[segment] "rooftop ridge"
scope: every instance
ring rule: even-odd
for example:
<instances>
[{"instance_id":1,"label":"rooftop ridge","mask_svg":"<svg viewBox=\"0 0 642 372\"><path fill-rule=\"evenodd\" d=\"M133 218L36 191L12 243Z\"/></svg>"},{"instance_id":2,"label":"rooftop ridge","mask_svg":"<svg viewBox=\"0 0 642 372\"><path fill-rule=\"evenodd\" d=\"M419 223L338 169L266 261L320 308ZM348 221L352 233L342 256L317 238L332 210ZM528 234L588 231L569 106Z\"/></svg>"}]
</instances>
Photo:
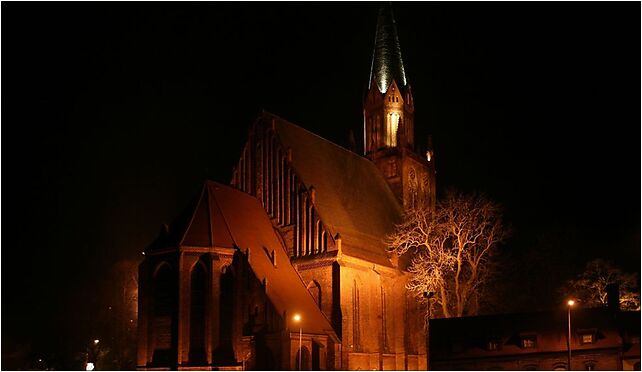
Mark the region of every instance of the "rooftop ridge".
<instances>
[{"instance_id":1,"label":"rooftop ridge","mask_svg":"<svg viewBox=\"0 0 642 372\"><path fill-rule=\"evenodd\" d=\"M270 112L266 111L262 113L265 115L272 116L277 119L278 119L287 124L293 126L302 130L311 135L348 153L366 161L371 162L367 158L354 152L327 139L303 127L293 123L290 121Z\"/></svg>"}]
</instances>

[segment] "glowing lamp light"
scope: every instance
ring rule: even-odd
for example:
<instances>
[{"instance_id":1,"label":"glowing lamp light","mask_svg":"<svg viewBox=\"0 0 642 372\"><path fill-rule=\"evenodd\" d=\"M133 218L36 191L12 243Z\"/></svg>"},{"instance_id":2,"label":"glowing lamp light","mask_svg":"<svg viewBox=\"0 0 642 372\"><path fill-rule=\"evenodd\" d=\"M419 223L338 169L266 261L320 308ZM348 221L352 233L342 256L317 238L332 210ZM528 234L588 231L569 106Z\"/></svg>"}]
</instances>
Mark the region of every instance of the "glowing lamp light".
<instances>
[{"instance_id":1,"label":"glowing lamp light","mask_svg":"<svg viewBox=\"0 0 642 372\"><path fill-rule=\"evenodd\" d=\"M569 305L567 306L572 306L576 303L575 302L574 300L568 300L567 304Z\"/></svg>"},{"instance_id":2,"label":"glowing lamp light","mask_svg":"<svg viewBox=\"0 0 642 372\"><path fill-rule=\"evenodd\" d=\"M299 314L295 314L293 317L293 320L297 322L299 322L301 320L301 316Z\"/></svg>"},{"instance_id":3,"label":"glowing lamp light","mask_svg":"<svg viewBox=\"0 0 642 372\"><path fill-rule=\"evenodd\" d=\"M97 344L101 341L97 339L96 339L92 342L94 342L94 344Z\"/></svg>"},{"instance_id":4,"label":"glowing lamp light","mask_svg":"<svg viewBox=\"0 0 642 372\"><path fill-rule=\"evenodd\" d=\"M93 371L95 367L94 364L95 363L89 362L86 365L86 371Z\"/></svg>"}]
</instances>

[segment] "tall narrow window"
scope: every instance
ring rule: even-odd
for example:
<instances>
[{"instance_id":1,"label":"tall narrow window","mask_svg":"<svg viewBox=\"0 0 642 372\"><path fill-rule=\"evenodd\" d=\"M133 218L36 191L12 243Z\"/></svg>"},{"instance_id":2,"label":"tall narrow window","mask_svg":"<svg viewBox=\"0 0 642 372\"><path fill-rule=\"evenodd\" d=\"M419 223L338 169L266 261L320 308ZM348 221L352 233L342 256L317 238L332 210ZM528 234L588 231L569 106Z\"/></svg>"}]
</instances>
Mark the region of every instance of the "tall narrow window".
<instances>
[{"instance_id":1,"label":"tall narrow window","mask_svg":"<svg viewBox=\"0 0 642 372\"><path fill-rule=\"evenodd\" d=\"M267 177L266 182L266 203L268 214L274 217L272 201L273 197L273 172L274 168L273 165L272 146L272 142L269 137L266 141L266 173Z\"/></svg>"},{"instance_id":2,"label":"tall narrow window","mask_svg":"<svg viewBox=\"0 0 642 372\"><path fill-rule=\"evenodd\" d=\"M317 243L316 252L319 253L323 252L323 230L322 226L321 221L319 218L317 221L316 228L315 230Z\"/></svg>"},{"instance_id":3,"label":"tall narrow window","mask_svg":"<svg viewBox=\"0 0 642 372\"><path fill-rule=\"evenodd\" d=\"M261 143L258 143L256 147L256 158L255 162L257 171L256 180L256 194L259 200L263 200L263 190L264 180L263 157L263 149Z\"/></svg>"},{"instance_id":4,"label":"tall narrow window","mask_svg":"<svg viewBox=\"0 0 642 372\"><path fill-rule=\"evenodd\" d=\"M356 280L353 280L352 298L353 302L353 344L354 350L358 352L361 350L360 339L360 322L359 295L359 291Z\"/></svg>"},{"instance_id":5,"label":"tall narrow window","mask_svg":"<svg viewBox=\"0 0 642 372\"><path fill-rule=\"evenodd\" d=\"M300 225L300 255L302 256L306 254L308 245L307 242L307 218L308 204L307 195L305 192L301 192L300 194Z\"/></svg>"},{"instance_id":6,"label":"tall narrow window","mask_svg":"<svg viewBox=\"0 0 642 372\"><path fill-rule=\"evenodd\" d=\"M298 257L300 250L300 244L301 246L300 235L301 223L299 207L299 197L298 192L296 175L293 173L291 173L290 186L290 202L291 210L290 219L292 224L294 224L293 229L294 242L293 247L293 255Z\"/></svg>"},{"instance_id":7,"label":"tall narrow window","mask_svg":"<svg viewBox=\"0 0 642 372\"><path fill-rule=\"evenodd\" d=\"M276 137L271 137L271 151L270 155L271 159L271 192L272 214L278 222L280 218L278 204L279 200L279 182L280 164L278 156L277 148Z\"/></svg>"},{"instance_id":8,"label":"tall narrow window","mask_svg":"<svg viewBox=\"0 0 642 372\"><path fill-rule=\"evenodd\" d=\"M306 255L314 254L314 228L315 226L314 221L315 217L314 216L314 212L313 208L311 204L310 198L309 196L306 200L307 219L306 232Z\"/></svg>"},{"instance_id":9,"label":"tall narrow window","mask_svg":"<svg viewBox=\"0 0 642 372\"><path fill-rule=\"evenodd\" d=\"M280 218L279 220L281 225L285 225L285 217L286 213L285 208L285 201L287 189L286 188L286 182L287 172L285 166L285 159L281 153L278 162L279 160L279 197L278 202L279 214Z\"/></svg>"},{"instance_id":10,"label":"tall narrow window","mask_svg":"<svg viewBox=\"0 0 642 372\"><path fill-rule=\"evenodd\" d=\"M206 362L205 341L205 320L206 316L205 312L206 280L206 272L203 264L199 261L194 267L191 274L190 315L190 334L189 361L194 364Z\"/></svg>"},{"instance_id":11,"label":"tall narrow window","mask_svg":"<svg viewBox=\"0 0 642 372\"><path fill-rule=\"evenodd\" d=\"M295 178L295 174L290 170L289 169L290 181L290 185L289 183L290 191L290 206L289 223L291 224L295 222L296 221L295 219L297 215L296 196L297 198L295 184L296 186Z\"/></svg>"},{"instance_id":12,"label":"tall narrow window","mask_svg":"<svg viewBox=\"0 0 642 372\"><path fill-rule=\"evenodd\" d=\"M381 313L382 325L381 323L382 329L382 344L384 352L389 352L388 338L387 329L387 317L386 298L386 294L383 286L380 287L381 293Z\"/></svg>"},{"instance_id":13,"label":"tall narrow window","mask_svg":"<svg viewBox=\"0 0 642 372\"><path fill-rule=\"evenodd\" d=\"M393 112L387 115L386 136L386 146L393 147L397 145L397 133L399 121L400 117L398 113Z\"/></svg>"},{"instance_id":14,"label":"tall narrow window","mask_svg":"<svg viewBox=\"0 0 642 372\"><path fill-rule=\"evenodd\" d=\"M177 277L175 271L166 263L162 263L158 267L154 275L152 287L152 312L153 316L152 321L153 363L167 365L176 360L176 342L177 300L176 296L177 290Z\"/></svg>"}]
</instances>

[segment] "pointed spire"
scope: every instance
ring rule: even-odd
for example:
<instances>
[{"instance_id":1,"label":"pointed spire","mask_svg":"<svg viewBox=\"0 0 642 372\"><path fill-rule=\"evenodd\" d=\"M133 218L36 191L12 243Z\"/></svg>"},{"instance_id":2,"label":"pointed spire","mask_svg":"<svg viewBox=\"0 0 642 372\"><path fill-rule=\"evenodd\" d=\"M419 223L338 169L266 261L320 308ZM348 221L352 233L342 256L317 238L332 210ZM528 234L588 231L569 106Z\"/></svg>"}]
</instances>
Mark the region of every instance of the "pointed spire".
<instances>
[{"instance_id":1,"label":"pointed spire","mask_svg":"<svg viewBox=\"0 0 642 372\"><path fill-rule=\"evenodd\" d=\"M397 32L396 26L390 3L384 3L379 10L378 21L376 30L375 43L370 75L369 88L373 81L377 84L378 89L382 93L386 92L391 82L395 80L400 88L406 87L407 83Z\"/></svg>"}]
</instances>

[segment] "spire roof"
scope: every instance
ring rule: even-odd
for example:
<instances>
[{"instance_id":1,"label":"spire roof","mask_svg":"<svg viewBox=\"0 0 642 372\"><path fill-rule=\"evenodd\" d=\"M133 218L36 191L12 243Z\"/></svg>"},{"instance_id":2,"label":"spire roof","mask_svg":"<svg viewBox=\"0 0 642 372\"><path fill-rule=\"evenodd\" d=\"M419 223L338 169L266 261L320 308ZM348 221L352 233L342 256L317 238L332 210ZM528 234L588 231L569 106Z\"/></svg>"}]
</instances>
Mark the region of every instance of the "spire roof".
<instances>
[{"instance_id":1,"label":"spire roof","mask_svg":"<svg viewBox=\"0 0 642 372\"><path fill-rule=\"evenodd\" d=\"M396 26L391 5L387 3L380 7L378 17L372 63L369 84L369 88L373 81L376 83L378 88L381 93L385 93L393 80L395 80L400 88L405 87L407 83Z\"/></svg>"}]
</instances>

